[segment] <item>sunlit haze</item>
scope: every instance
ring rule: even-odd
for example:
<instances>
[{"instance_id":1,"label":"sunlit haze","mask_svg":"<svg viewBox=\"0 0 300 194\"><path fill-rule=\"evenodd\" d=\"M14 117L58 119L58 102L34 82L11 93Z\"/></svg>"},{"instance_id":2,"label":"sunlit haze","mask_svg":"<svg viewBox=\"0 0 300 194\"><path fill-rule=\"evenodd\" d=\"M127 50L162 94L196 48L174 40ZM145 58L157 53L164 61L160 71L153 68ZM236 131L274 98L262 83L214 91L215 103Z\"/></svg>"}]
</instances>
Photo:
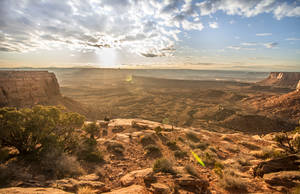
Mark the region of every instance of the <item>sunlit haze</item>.
<instances>
[{"instance_id":1,"label":"sunlit haze","mask_svg":"<svg viewBox=\"0 0 300 194\"><path fill-rule=\"evenodd\" d=\"M135 0L0 0L0 67L67 67L90 66L104 68L160 68L228 70L271 71L300 71L300 1L260 0Z\"/></svg>"}]
</instances>

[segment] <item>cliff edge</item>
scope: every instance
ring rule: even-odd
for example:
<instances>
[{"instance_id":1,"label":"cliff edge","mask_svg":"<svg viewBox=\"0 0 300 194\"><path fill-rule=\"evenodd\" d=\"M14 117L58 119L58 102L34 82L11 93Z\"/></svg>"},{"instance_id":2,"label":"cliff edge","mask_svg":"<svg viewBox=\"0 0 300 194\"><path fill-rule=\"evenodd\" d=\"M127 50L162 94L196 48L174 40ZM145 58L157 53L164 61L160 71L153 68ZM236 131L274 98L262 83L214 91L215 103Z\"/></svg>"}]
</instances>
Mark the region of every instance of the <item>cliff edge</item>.
<instances>
[{"instance_id":1,"label":"cliff edge","mask_svg":"<svg viewBox=\"0 0 300 194\"><path fill-rule=\"evenodd\" d=\"M257 83L264 85L274 86L281 87L286 87L295 89L300 79L300 72L271 72L267 78Z\"/></svg>"},{"instance_id":2,"label":"cliff edge","mask_svg":"<svg viewBox=\"0 0 300 194\"><path fill-rule=\"evenodd\" d=\"M60 92L60 88L57 80L55 74L47 71L0 71L0 107L8 106L17 107L31 107L35 105L61 105L65 107L69 110L88 116L88 110L82 104L67 97L63 97Z\"/></svg>"},{"instance_id":3,"label":"cliff edge","mask_svg":"<svg viewBox=\"0 0 300 194\"><path fill-rule=\"evenodd\" d=\"M32 106L38 104L48 104L52 101L57 99L61 97L58 83L56 77L54 73L50 73L46 71L0 71L0 106L10 106L23 107Z\"/></svg>"}]
</instances>

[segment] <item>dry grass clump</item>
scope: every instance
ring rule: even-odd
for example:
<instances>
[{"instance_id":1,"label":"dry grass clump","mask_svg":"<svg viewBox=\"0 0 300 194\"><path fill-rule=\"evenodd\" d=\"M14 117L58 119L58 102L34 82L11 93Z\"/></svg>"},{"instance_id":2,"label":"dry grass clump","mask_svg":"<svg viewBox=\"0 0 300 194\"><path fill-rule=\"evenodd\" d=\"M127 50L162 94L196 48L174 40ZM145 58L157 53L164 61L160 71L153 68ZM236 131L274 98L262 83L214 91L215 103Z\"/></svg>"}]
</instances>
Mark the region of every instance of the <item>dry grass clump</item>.
<instances>
[{"instance_id":1,"label":"dry grass clump","mask_svg":"<svg viewBox=\"0 0 300 194\"><path fill-rule=\"evenodd\" d=\"M240 178L242 177L237 176L233 170L229 169L228 169L224 171L222 179L220 180L220 184L224 189L229 190L241 190L246 191L247 189L247 182L246 182Z\"/></svg>"},{"instance_id":2,"label":"dry grass clump","mask_svg":"<svg viewBox=\"0 0 300 194\"><path fill-rule=\"evenodd\" d=\"M174 156L177 158L181 158L180 159L184 158L188 156L187 152L179 150L177 150L174 152Z\"/></svg>"},{"instance_id":3,"label":"dry grass clump","mask_svg":"<svg viewBox=\"0 0 300 194\"><path fill-rule=\"evenodd\" d=\"M153 169L153 171L157 173L158 172L169 173L174 174L176 173L174 169L173 168L173 164L168 160L164 158L160 158L162 159L157 159L154 164Z\"/></svg>"},{"instance_id":4,"label":"dry grass clump","mask_svg":"<svg viewBox=\"0 0 300 194\"><path fill-rule=\"evenodd\" d=\"M48 176L56 178L61 178L78 176L84 174L85 172L78 161L77 161L76 157L65 154L63 154L57 157L58 156L54 153L48 153L45 157L41 162L41 165L42 171L46 172Z\"/></svg>"},{"instance_id":5,"label":"dry grass clump","mask_svg":"<svg viewBox=\"0 0 300 194\"><path fill-rule=\"evenodd\" d=\"M274 158L272 159L276 158L280 158L286 156L286 152L285 154L283 151L272 148L263 148L262 150L253 152L252 153L254 157L265 160L265 159Z\"/></svg>"},{"instance_id":6,"label":"dry grass clump","mask_svg":"<svg viewBox=\"0 0 300 194\"><path fill-rule=\"evenodd\" d=\"M196 147L197 148L198 148L204 151L205 150L206 150L209 145L209 144L205 142L200 142L202 143L199 143L195 145Z\"/></svg>"},{"instance_id":7,"label":"dry grass clump","mask_svg":"<svg viewBox=\"0 0 300 194\"><path fill-rule=\"evenodd\" d=\"M144 146L151 145L151 144L155 145L156 143L154 139L149 135L145 135L147 136L142 136L141 139L141 144Z\"/></svg>"},{"instance_id":8,"label":"dry grass clump","mask_svg":"<svg viewBox=\"0 0 300 194\"><path fill-rule=\"evenodd\" d=\"M161 151L159 147L155 145L149 145L145 147L146 153L147 156L150 157L157 158L162 156L162 155Z\"/></svg>"},{"instance_id":9,"label":"dry grass clump","mask_svg":"<svg viewBox=\"0 0 300 194\"><path fill-rule=\"evenodd\" d=\"M175 150L179 150L180 149L176 143L176 141L168 141L166 145L167 145L169 149L175 151Z\"/></svg>"},{"instance_id":10,"label":"dry grass clump","mask_svg":"<svg viewBox=\"0 0 300 194\"><path fill-rule=\"evenodd\" d=\"M240 165L243 166L251 166L250 161L249 163L249 159L244 158L240 158L237 160Z\"/></svg>"},{"instance_id":11,"label":"dry grass clump","mask_svg":"<svg viewBox=\"0 0 300 194\"><path fill-rule=\"evenodd\" d=\"M197 134L193 132L187 132L186 135L187 139L188 139L194 142L199 142L200 140L197 136Z\"/></svg>"},{"instance_id":12,"label":"dry grass clump","mask_svg":"<svg viewBox=\"0 0 300 194\"><path fill-rule=\"evenodd\" d=\"M187 173L195 177L199 178L199 174L198 173L194 167L194 166L187 164L189 165L184 166L186 167L184 168Z\"/></svg>"},{"instance_id":13,"label":"dry grass clump","mask_svg":"<svg viewBox=\"0 0 300 194\"><path fill-rule=\"evenodd\" d=\"M93 188L91 188L87 186L82 186L84 187L79 187L77 191L77 194L93 194L97 193L97 191L92 189Z\"/></svg>"},{"instance_id":14,"label":"dry grass clump","mask_svg":"<svg viewBox=\"0 0 300 194\"><path fill-rule=\"evenodd\" d=\"M247 148L251 150L259 150L262 149L258 146L254 144L246 142L241 142L238 144L240 144Z\"/></svg>"}]
</instances>

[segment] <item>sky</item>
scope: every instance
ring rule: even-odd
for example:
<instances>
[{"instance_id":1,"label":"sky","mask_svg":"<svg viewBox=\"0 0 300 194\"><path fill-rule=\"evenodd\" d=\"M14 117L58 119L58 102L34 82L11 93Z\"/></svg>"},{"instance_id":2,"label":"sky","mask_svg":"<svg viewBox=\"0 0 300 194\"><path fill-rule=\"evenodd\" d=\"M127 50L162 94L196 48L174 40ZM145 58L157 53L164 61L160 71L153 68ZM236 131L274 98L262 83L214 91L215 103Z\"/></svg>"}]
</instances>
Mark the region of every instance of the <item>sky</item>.
<instances>
[{"instance_id":1,"label":"sky","mask_svg":"<svg viewBox=\"0 0 300 194\"><path fill-rule=\"evenodd\" d=\"M279 0L0 0L0 67L71 67L90 66L104 68L163 68L227 70L263 71L300 71L300 0L283 1Z\"/></svg>"}]
</instances>

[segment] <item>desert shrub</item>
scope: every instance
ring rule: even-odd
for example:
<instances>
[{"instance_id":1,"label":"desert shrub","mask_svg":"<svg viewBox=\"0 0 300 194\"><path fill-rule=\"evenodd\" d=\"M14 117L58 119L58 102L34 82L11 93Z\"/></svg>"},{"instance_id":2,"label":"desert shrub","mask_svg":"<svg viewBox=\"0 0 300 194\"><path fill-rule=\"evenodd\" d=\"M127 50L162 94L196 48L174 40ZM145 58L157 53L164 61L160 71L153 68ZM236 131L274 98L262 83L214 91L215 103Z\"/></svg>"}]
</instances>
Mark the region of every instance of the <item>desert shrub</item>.
<instances>
[{"instance_id":1,"label":"desert shrub","mask_svg":"<svg viewBox=\"0 0 300 194\"><path fill-rule=\"evenodd\" d=\"M241 142L240 144L247 148L251 150L260 150L260 147L255 145L251 143L245 142Z\"/></svg>"},{"instance_id":2,"label":"desert shrub","mask_svg":"<svg viewBox=\"0 0 300 194\"><path fill-rule=\"evenodd\" d=\"M108 133L107 129L103 129L102 132L102 136L107 136L108 134Z\"/></svg>"},{"instance_id":3,"label":"desert shrub","mask_svg":"<svg viewBox=\"0 0 300 194\"><path fill-rule=\"evenodd\" d=\"M152 144L155 145L156 143L154 139L149 135L145 135L147 136L142 136L141 139L141 143L144 147L145 146Z\"/></svg>"},{"instance_id":4,"label":"desert shrub","mask_svg":"<svg viewBox=\"0 0 300 194\"><path fill-rule=\"evenodd\" d=\"M77 191L77 194L92 194L97 193L97 191L87 186L82 186L84 187L79 187Z\"/></svg>"},{"instance_id":5,"label":"desert shrub","mask_svg":"<svg viewBox=\"0 0 300 194\"><path fill-rule=\"evenodd\" d=\"M240 158L237 160L240 165L243 166L250 166L251 165L249 161L250 160L248 160L244 158Z\"/></svg>"},{"instance_id":6,"label":"desert shrub","mask_svg":"<svg viewBox=\"0 0 300 194\"><path fill-rule=\"evenodd\" d=\"M93 123L90 123L84 126L83 129L86 133L90 135L90 138L94 138L94 136L96 136L100 129L99 124L98 126L95 122L91 122Z\"/></svg>"},{"instance_id":7,"label":"desert shrub","mask_svg":"<svg viewBox=\"0 0 300 194\"><path fill-rule=\"evenodd\" d=\"M209 144L205 142L202 142L197 144L196 143L195 147L201 149L201 150L205 150L209 145Z\"/></svg>"},{"instance_id":8,"label":"desert shrub","mask_svg":"<svg viewBox=\"0 0 300 194\"><path fill-rule=\"evenodd\" d=\"M225 136L222 137L222 140L227 141L232 143L233 141L233 140L229 138L229 137L225 135Z\"/></svg>"},{"instance_id":9,"label":"desert shrub","mask_svg":"<svg viewBox=\"0 0 300 194\"><path fill-rule=\"evenodd\" d=\"M53 147L62 152L72 153L77 143L77 136L74 128L79 128L83 125L84 117L76 113L64 112L59 108L47 106L36 106L31 109L29 108L25 108L18 110L14 108L0 108L0 145L14 148L18 150L20 156L30 156L25 158L35 160L39 160L43 154L50 152Z\"/></svg>"},{"instance_id":10,"label":"desert shrub","mask_svg":"<svg viewBox=\"0 0 300 194\"><path fill-rule=\"evenodd\" d=\"M189 165L184 166L186 167L184 168L187 173L195 177L198 177L199 179L199 175L196 170L193 166L188 164Z\"/></svg>"},{"instance_id":11,"label":"desert shrub","mask_svg":"<svg viewBox=\"0 0 300 194\"><path fill-rule=\"evenodd\" d=\"M185 141L182 137L178 137L178 140L182 142L183 143L185 143Z\"/></svg>"},{"instance_id":12,"label":"desert shrub","mask_svg":"<svg viewBox=\"0 0 300 194\"><path fill-rule=\"evenodd\" d=\"M0 163L4 162L8 160L10 155L9 154L10 150L6 148L1 148L0 151Z\"/></svg>"},{"instance_id":13,"label":"desert shrub","mask_svg":"<svg viewBox=\"0 0 300 194\"><path fill-rule=\"evenodd\" d=\"M120 143L114 142L109 142L107 145L107 151L111 152L118 155L123 155L124 150L125 150L124 146Z\"/></svg>"},{"instance_id":14,"label":"desert shrub","mask_svg":"<svg viewBox=\"0 0 300 194\"><path fill-rule=\"evenodd\" d=\"M231 170L225 170L223 174L223 176L221 180L220 181L221 186L225 189L228 190L241 190L245 191L247 188L247 182L244 181Z\"/></svg>"},{"instance_id":15,"label":"desert shrub","mask_svg":"<svg viewBox=\"0 0 300 194\"><path fill-rule=\"evenodd\" d=\"M299 194L300 192L300 184L297 185L297 186L292 189L291 194Z\"/></svg>"},{"instance_id":16,"label":"desert shrub","mask_svg":"<svg viewBox=\"0 0 300 194\"><path fill-rule=\"evenodd\" d=\"M294 137L288 137L290 136L286 133L279 133L275 135L274 140L275 141L277 142L279 147L283 148L286 152L291 153L296 153L300 152L300 137L299 135ZM296 127L295 131L292 132L293 135L293 133L297 133L298 129Z\"/></svg>"},{"instance_id":17,"label":"desert shrub","mask_svg":"<svg viewBox=\"0 0 300 194\"><path fill-rule=\"evenodd\" d=\"M149 145L145 147L146 153L147 156L157 158L162 156L162 155L161 151L159 147L155 145Z\"/></svg>"},{"instance_id":18,"label":"desert shrub","mask_svg":"<svg viewBox=\"0 0 300 194\"><path fill-rule=\"evenodd\" d=\"M159 134L164 130L159 126L155 127L154 129L157 135L158 134Z\"/></svg>"},{"instance_id":19,"label":"desert shrub","mask_svg":"<svg viewBox=\"0 0 300 194\"><path fill-rule=\"evenodd\" d=\"M265 148L260 151L254 152L253 156L260 159L264 159L265 161L265 159L274 158L272 159L276 158L280 158L286 156L286 153L282 152L284 151L274 149L266 148Z\"/></svg>"},{"instance_id":20,"label":"desert shrub","mask_svg":"<svg viewBox=\"0 0 300 194\"><path fill-rule=\"evenodd\" d=\"M217 152L216 148L212 147L209 147L209 151L210 150L215 153Z\"/></svg>"},{"instance_id":21,"label":"desert shrub","mask_svg":"<svg viewBox=\"0 0 300 194\"><path fill-rule=\"evenodd\" d=\"M214 166L213 170L218 176L222 178L223 177L223 173L224 165L220 162L216 161L214 164Z\"/></svg>"},{"instance_id":22,"label":"desert shrub","mask_svg":"<svg viewBox=\"0 0 300 194\"><path fill-rule=\"evenodd\" d=\"M231 146L226 146L226 150L227 150L232 153L239 153L240 152L240 148L239 150L238 146L229 145Z\"/></svg>"},{"instance_id":23,"label":"desert shrub","mask_svg":"<svg viewBox=\"0 0 300 194\"><path fill-rule=\"evenodd\" d=\"M154 164L153 169L153 171L157 173L158 172L168 173L175 174L175 170L173 168L173 164L168 160L164 158L160 158L162 159L157 159Z\"/></svg>"},{"instance_id":24,"label":"desert shrub","mask_svg":"<svg viewBox=\"0 0 300 194\"><path fill-rule=\"evenodd\" d=\"M177 158L184 158L188 156L187 152L179 150L177 150L174 152L174 156Z\"/></svg>"},{"instance_id":25,"label":"desert shrub","mask_svg":"<svg viewBox=\"0 0 300 194\"><path fill-rule=\"evenodd\" d=\"M177 146L176 141L168 141L166 145L168 146L168 148L174 151L177 150L181 149Z\"/></svg>"},{"instance_id":26,"label":"desert shrub","mask_svg":"<svg viewBox=\"0 0 300 194\"><path fill-rule=\"evenodd\" d=\"M212 154L208 152L203 152L205 153L201 155L201 158L206 165L209 166L213 166L215 164L216 160L216 159L215 155Z\"/></svg>"},{"instance_id":27,"label":"desert shrub","mask_svg":"<svg viewBox=\"0 0 300 194\"><path fill-rule=\"evenodd\" d=\"M200 140L197 136L197 134L193 132L187 132L186 135L186 137L190 140L194 142L199 142Z\"/></svg>"},{"instance_id":28,"label":"desert shrub","mask_svg":"<svg viewBox=\"0 0 300 194\"><path fill-rule=\"evenodd\" d=\"M71 177L81 175L85 172L84 171L80 164L77 160L76 157L65 154L59 154L58 152L52 151L45 155L41 162L41 170L45 173L46 173L48 177L57 178Z\"/></svg>"}]
</instances>

